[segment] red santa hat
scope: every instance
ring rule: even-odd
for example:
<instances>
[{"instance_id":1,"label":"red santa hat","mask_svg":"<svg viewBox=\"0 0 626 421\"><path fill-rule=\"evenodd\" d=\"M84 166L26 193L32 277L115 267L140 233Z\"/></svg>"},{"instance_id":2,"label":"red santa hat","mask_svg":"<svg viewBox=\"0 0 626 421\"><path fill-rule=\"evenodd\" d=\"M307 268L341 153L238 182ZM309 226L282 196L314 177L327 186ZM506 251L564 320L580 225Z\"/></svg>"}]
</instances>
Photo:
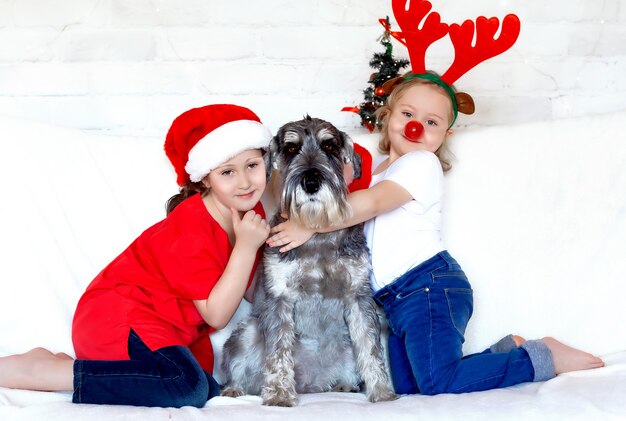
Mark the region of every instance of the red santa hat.
<instances>
[{"instance_id":1,"label":"red santa hat","mask_svg":"<svg viewBox=\"0 0 626 421\"><path fill-rule=\"evenodd\" d=\"M215 104L188 110L174 120L167 134L164 149L176 172L178 185L183 186L190 182L197 182L203 179L211 170L242 152L250 149L267 148L272 136L270 130L262 124L258 116L248 109L240 106L228 104Z\"/></svg>"}]
</instances>

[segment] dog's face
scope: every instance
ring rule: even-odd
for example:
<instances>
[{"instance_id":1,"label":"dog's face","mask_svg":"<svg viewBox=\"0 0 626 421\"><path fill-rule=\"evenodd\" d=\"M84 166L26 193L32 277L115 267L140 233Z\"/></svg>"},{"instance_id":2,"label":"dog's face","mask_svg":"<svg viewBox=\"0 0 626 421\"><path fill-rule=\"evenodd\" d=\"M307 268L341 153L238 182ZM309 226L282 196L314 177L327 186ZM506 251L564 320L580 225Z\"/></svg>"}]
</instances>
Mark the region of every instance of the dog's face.
<instances>
[{"instance_id":1,"label":"dog's face","mask_svg":"<svg viewBox=\"0 0 626 421\"><path fill-rule=\"evenodd\" d=\"M352 164L355 178L359 178L361 174L361 157L354 153L353 143L349 136L326 121L308 116L302 120L285 124L271 141L268 164L280 173L281 185L280 211L288 214L288 218L310 228L317 228L339 223L351 214L351 210L346 201L347 187L343 174L344 165Z\"/></svg>"}]
</instances>

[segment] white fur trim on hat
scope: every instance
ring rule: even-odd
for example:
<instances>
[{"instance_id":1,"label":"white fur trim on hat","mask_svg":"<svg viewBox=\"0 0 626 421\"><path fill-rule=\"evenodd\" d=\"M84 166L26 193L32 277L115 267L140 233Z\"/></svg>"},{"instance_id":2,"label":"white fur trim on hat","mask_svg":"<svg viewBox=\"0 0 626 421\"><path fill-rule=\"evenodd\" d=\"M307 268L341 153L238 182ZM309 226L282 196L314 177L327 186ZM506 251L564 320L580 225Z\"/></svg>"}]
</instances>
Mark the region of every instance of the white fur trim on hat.
<instances>
[{"instance_id":1,"label":"white fur trim on hat","mask_svg":"<svg viewBox=\"0 0 626 421\"><path fill-rule=\"evenodd\" d=\"M251 120L237 120L225 124L213 130L195 144L189 152L185 171L189 174L191 182L197 182L201 180L215 167L227 161L245 150L261 148L267 149L272 136L270 130L259 122Z\"/></svg>"}]
</instances>

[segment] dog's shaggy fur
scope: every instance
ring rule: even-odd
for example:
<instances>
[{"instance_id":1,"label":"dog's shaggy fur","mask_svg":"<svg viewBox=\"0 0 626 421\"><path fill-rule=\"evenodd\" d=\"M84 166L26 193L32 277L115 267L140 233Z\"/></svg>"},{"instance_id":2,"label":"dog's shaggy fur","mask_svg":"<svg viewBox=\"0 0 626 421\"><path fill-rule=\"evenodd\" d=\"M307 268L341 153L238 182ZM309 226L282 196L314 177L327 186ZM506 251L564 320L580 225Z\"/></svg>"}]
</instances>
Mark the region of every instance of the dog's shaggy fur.
<instances>
[{"instance_id":1,"label":"dog's shaggy fur","mask_svg":"<svg viewBox=\"0 0 626 421\"><path fill-rule=\"evenodd\" d=\"M359 391L362 383L366 386L368 399L372 402L395 399L385 367L380 339L380 325L369 285L370 263L362 225L325 234L316 234L305 244L286 253L267 247L264 252L264 269L257 286L250 316L239 325L224 345L222 367L226 377L224 395L260 394L265 405L294 406L298 393L333 391ZM351 139L328 122L308 117L302 120L285 124L271 142L267 163L277 170L281 181L280 211L273 217L272 226L284 220L280 215L281 211L305 226L316 228L340 222L352 212L346 200L347 188L343 175L344 164L351 162L357 179L360 175L360 158L354 151Z\"/></svg>"}]
</instances>

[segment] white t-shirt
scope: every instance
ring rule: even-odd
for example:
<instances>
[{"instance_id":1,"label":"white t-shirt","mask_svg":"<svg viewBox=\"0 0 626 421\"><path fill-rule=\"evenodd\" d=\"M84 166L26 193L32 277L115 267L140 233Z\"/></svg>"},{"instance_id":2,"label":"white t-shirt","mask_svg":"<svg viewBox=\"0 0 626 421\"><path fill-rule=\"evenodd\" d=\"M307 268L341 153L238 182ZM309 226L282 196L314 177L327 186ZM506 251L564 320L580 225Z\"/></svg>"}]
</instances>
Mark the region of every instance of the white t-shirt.
<instances>
[{"instance_id":1,"label":"white t-shirt","mask_svg":"<svg viewBox=\"0 0 626 421\"><path fill-rule=\"evenodd\" d=\"M433 153L426 151L415 151L406 154L396 160L384 171L373 176L370 187L384 180L390 180L401 186L411 194L414 199L401 207L372 219L365 224L365 233L372 257L373 274L372 279L372 287L375 292L390 283L399 276L433 256L444 249L441 237L441 214L444 178L440 162Z\"/></svg>"}]
</instances>

